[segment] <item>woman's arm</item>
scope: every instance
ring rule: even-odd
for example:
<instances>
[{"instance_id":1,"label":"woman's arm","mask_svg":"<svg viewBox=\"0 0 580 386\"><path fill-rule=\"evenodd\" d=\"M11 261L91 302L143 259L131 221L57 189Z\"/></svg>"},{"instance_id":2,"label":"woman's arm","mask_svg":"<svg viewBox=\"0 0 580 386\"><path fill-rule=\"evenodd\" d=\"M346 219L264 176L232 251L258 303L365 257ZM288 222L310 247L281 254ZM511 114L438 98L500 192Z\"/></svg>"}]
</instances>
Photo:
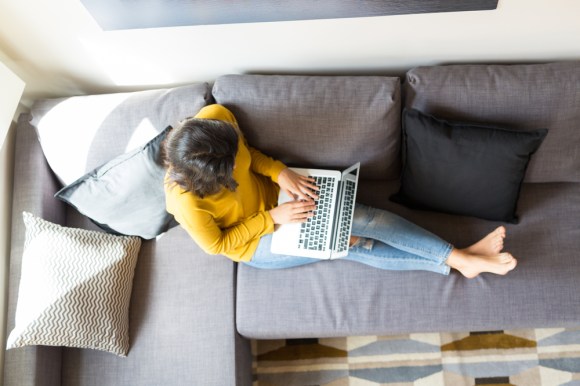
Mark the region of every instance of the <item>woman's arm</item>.
<instances>
[{"instance_id":1,"label":"woman's arm","mask_svg":"<svg viewBox=\"0 0 580 386\"><path fill-rule=\"evenodd\" d=\"M176 216L176 219L194 240L206 253L214 255L224 255L232 258L241 257L251 241L257 239L266 234L273 232L274 228L274 223L269 213L264 211L258 212L239 223L228 228L222 229L217 225L210 213L202 211L194 211L180 216Z\"/></svg>"},{"instance_id":2,"label":"woman's arm","mask_svg":"<svg viewBox=\"0 0 580 386\"><path fill-rule=\"evenodd\" d=\"M297 174L281 162L277 161L270 157L265 155L258 150L251 147L246 143L252 158L251 165L252 171L269 177L275 182L279 184L281 190L285 192L289 197L294 197L299 200L315 200L319 197L315 193L318 189L314 183L314 179Z\"/></svg>"},{"instance_id":3,"label":"woman's arm","mask_svg":"<svg viewBox=\"0 0 580 386\"><path fill-rule=\"evenodd\" d=\"M250 146L249 146L242 134L242 139L249 150L251 155L251 170L256 173L269 177L275 182L278 183L279 174L288 167L280 161L274 159L264 154L258 150Z\"/></svg>"},{"instance_id":4,"label":"woman's arm","mask_svg":"<svg viewBox=\"0 0 580 386\"><path fill-rule=\"evenodd\" d=\"M314 179L300 175L288 168L286 168L278 175L278 182L280 189L286 192L289 197L294 197L298 200L306 201L317 200L319 196L315 193L320 189L314 184Z\"/></svg>"}]
</instances>

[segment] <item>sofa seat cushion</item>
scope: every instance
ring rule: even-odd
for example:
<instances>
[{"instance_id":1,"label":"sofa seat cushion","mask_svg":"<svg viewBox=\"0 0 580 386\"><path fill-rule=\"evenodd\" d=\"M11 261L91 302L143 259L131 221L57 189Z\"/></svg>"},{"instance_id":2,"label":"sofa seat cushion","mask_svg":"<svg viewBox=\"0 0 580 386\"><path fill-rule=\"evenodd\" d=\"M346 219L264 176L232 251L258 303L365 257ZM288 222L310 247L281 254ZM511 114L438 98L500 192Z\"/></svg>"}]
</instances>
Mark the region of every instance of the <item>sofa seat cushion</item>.
<instances>
[{"instance_id":1,"label":"sofa seat cushion","mask_svg":"<svg viewBox=\"0 0 580 386\"><path fill-rule=\"evenodd\" d=\"M234 302L235 264L226 259L207 255L200 250L180 226L170 230L155 241L147 241L142 244L136 268L130 310L130 334L131 348L127 357L120 360L96 351L67 348L63 350L62 385L107 385L112 386L138 385L142 386L173 385L230 385L251 383L251 363L243 361L251 359L248 341L241 339L235 331ZM93 226L88 220L71 211L68 221L76 226ZM236 377L242 377L238 383Z\"/></svg>"},{"instance_id":2,"label":"sofa seat cushion","mask_svg":"<svg viewBox=\"0 0 580 386\"><path fill-rule=\"evenodd\" d=\"M361 162L361 177L375 179L396 179L400 173L400 78L375 76L303 76L227 75L216 79L212 92L216 101L232 111L251 145L291 166L326 168L346 168L357 162Z\"/></svg>"},{"instance_id":3,"label":"sofa seat cushion","mask_svg":"<svg viewBox=\"0 0 580 386\"><path fill-rule=\"evenodd\" d=\"M580 61L542 64L522 65L455 65L414 68L407 73L404 85L405 107L416 109L446 120L496 125L507 129L526 130L537 128L547 128L549 132L541 147L531 160L526 175L525 182L580 182L580 158L577 153L580 146L580 131L578 125L580 121Z\"/></svg>"},{"instance_id":4,"label":"sofa seat cushion","mask_svg":"<svg viewBox=\"0 0 580 386\"><path fill-rule=\"evenodd\" d=\"M402 272L384 271L349 261L323 261L293 269L265 271L241 265L238 271L237 330L244 336L261 339L397 334L417 332L491 330L517 328L577 326L580 315L580 300L575 290L580 272L578 261L580 246L580 184L570 183L524 184L519 201L520 224L507 224L506 250L512 252L518 260L518 266L506 276L483 274L473 279L466 279L454 270L449 276L417 271ZM461 216L412 210L388 201L386 197L398 189L398 183L362 181L360 188L359 201L389 209L441 236L459 247L467 246L497 227L500 223Z\"/></svg>"}]
</instances>

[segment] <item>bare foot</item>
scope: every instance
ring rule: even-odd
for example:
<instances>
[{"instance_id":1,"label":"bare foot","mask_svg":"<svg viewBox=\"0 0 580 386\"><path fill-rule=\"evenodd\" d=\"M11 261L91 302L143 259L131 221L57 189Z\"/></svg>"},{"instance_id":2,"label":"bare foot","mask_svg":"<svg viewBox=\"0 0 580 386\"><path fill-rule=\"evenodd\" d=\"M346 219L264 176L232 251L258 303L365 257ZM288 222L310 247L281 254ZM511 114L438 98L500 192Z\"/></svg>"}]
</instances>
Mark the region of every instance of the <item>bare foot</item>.
<instances>
[{"instance_id":1,"label":"bare foot","mask_svg":"<svg viewBox=\"0 0 580 386\"><path fill-rule=\"evenodd\" d=\"M454 249L447 260L447 264L451 267L456 269L463 275L468 278L473 278L477 276L481 273L487 272L500 275L504 275L515 268L517 264L517 260L509 253L501 253L494 255L477 255L471 254L465 250Z\"/></svg>"},{"instance_id":2,"label":"bare foot","mask_svg":"<svg viewBox=\"0 0 580 386\"><path fill-rule=\"evenodd\" d=\"M476 243L469 247L464 250L468 253L474 255L493 256L499 254L502 250L504 246L504 240L506 236L506 230L504 226L500 226Z\"/></svg>"}]
</instances>

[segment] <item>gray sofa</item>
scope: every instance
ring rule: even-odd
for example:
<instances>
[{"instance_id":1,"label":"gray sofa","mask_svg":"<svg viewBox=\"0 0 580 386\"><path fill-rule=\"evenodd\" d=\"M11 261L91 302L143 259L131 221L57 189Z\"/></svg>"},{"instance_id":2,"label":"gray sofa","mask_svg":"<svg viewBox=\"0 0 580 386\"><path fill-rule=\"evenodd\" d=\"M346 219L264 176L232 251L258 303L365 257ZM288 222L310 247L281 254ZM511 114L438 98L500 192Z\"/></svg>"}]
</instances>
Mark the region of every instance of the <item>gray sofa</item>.
<instances>
[{"instance_id":1,"label":"gray sofa","mask_svg":"<svg viewBox=\"0 0 580 386\"><path fill-rule=\"evenodd\" d=\"M406 332L494 330L535 327L567 327L580 325L579 267L580 241L580 62L525 65L458 65L415 68L403 78L374 76L283 76L229 75L218 78L213 86L198 84L172 89L130 94L99 127L84 166L85 172L124 152L132 133L146 116L157 132L213 102L223 104L234 112L250 144L290 165L340 168L361 160L363 174L358 196L360 202L391 210L462 247L498 226L499 222L432 211L411 209L388 200L399 189L401 165L401 113L403 106L451 120L490 123L513 129L548 128L549 134L529 164L517 207L520 223L507 225L506 249L518 257L518 267L506 277L484 274L470 280L454 272L448 277L426 272L389 272L346 261L324 261L294 269L263 271L203 253L180 227L174 227L159 238L143 242L136 269L130 307L130 349L127 359L96 350L38 346L7 350L5 362L5 385L248 385L252 383L250 339L271 339L396 334ZM14 327L24 232L21 213L24 209L55 223L90 229L99 229L77 211L52 197L62 184L47 163L36 134L38 122L71 98L37 102L30 114L21 115L17 129L8 331Z\"/></svg>"}]
</instances>

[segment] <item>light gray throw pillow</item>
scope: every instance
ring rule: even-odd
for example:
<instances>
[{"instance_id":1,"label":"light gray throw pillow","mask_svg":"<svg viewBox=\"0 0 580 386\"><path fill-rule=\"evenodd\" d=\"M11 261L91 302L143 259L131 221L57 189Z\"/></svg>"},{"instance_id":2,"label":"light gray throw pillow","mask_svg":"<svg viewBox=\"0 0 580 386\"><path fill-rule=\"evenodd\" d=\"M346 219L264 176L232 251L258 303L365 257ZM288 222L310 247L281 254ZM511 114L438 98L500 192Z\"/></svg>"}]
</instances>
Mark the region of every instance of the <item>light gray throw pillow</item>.
<instances>
[{"instance_id":1,"label":"light gray throw pillow","mask_svg":"<svg viewBox=\"0 0 580 386\"><path fill-rule=\"evenodd\" d=\"M165 208L164 179L165 171L160 158L160 150L161 144L171 127L169 127L142 147L118 157L99 167L57 192L55 196L73 206L80 212L106 231L119 234L137 236L147 239L152 239L176 224L172 215L167 212Z\"/></svg>"}]
</instances>

